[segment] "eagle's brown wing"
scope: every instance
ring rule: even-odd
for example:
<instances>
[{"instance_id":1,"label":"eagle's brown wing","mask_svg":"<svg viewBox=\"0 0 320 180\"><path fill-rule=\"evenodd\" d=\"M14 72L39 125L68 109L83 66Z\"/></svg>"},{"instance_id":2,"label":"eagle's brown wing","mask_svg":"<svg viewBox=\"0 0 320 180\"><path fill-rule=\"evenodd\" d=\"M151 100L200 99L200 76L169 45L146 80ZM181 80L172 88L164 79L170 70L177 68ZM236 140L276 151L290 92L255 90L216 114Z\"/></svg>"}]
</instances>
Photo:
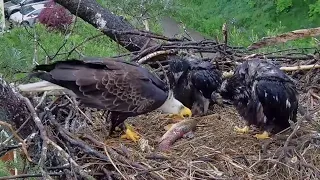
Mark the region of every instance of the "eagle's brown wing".
<instances>
[{"instance_id":1,"label":"eagle's brown wing","mask_svg":"<svg viewBox=\"0 0 320 180\"><path fill-rule=\"evenodd\" d=\"M100 62L86 62L75 60L71 60L67 61L60 61L50 65L40 65L35 68L35 71L42 71L35 73L36 76L42 79L72 90L80 99L85 104L92 107L105 109L111 111L127 113L140 114L151 111L161 106L165 101L167 97L167 93L165 88L165 84L158 78L154 76L144 68L137 65L121 61L116 61L112 60Z\"/></svg>"}]
</instances>

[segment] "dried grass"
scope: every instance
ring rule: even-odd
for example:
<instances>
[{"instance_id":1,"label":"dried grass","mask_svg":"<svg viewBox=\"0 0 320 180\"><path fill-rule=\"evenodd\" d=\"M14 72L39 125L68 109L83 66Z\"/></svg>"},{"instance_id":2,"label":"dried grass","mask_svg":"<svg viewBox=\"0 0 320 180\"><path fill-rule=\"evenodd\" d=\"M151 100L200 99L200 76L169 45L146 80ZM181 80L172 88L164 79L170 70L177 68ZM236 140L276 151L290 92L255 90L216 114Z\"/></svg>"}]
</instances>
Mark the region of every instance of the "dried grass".
<instances>
[{"instance_id":1,"label":"dried grass","mask_svg":"<svg viewBox=\"0 0 320 180\"><path fill-rule=\"evenodd\" d=\"M234 131L234 126L239 126L244 125L237 113L233 107L226 107L214 106L211 115L196 118L199 122L193 139L181 139L176 142L169 151L163 152L157 152L158 139L165 133L164 126L171 122L158 113L152 113L134 118L131 118L128 122L133 123L144 140L148 142L149 150L142 151L141 145L135 144L126 140L121 140L117 137L107 139L105 131L96 131L94 136L102 138L98 140L103 142L120 154L125 154L124 157L131 161L126 164L117 158L113 160L120 172L129 179L133 177L137 179L147 179L151 178L147 173L154 172L159 179L287 179L317 179L320 172L320 152L314 140L318 138L314 131L314 127L305 121L302 121L301 127L290 141L287 147L283 148L286 141L292 130L274 136L268 140L258 140L252 136L259 131L255 130L247 134L239 134ZM132 167L132 162L142 164L150 169L143 170ZM299 119L304 118L300 116Z\"/></svg>"}]
</instances>

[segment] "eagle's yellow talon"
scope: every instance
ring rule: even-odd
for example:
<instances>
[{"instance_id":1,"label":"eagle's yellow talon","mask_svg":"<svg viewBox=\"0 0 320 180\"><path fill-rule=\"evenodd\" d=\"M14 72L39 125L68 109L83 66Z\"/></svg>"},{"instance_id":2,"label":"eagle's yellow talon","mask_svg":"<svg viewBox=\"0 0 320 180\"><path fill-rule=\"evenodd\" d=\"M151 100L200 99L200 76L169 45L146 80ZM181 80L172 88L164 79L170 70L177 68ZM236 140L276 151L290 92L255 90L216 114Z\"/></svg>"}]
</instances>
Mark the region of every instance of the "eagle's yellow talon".
<instances>
[{"instance_id":1,"label":"eagle's yellow talon","mask_svg":"<svg viewBox=\"0 0 320 180\"><path fill-rule=\"evenodd\" d=\"M125 134L120 137L123 139L128 139L134 141L132 142L137 142L139 140L140 136L134 131L133 127L128 124L125 123L126 131L125 129Z\"/></svg>"},{"instance_id":2,"label":"eagle's yellow talon","mask_svg":"<svg viewBox=\"0 0 320 180\"><path fill-rule=\"evenodd\" d=\"M256 137L256 138L261 140L264 139L269 139L270 137L269 138L269 133L265 131L261 134L257 134L253 136Z\"/></svg>"},{"instance_id":3,"label":"eagle's yellow talon","mask_svg":"<svg viewBox=\"0 0 320 180\"><path fill-rule=\"evenodd\" d=\"M245 126L244 128L240 128L236 126L235 129L236 132L241 133L248 133L249 131L249 126Z\"/></svg>"}]
</instances>

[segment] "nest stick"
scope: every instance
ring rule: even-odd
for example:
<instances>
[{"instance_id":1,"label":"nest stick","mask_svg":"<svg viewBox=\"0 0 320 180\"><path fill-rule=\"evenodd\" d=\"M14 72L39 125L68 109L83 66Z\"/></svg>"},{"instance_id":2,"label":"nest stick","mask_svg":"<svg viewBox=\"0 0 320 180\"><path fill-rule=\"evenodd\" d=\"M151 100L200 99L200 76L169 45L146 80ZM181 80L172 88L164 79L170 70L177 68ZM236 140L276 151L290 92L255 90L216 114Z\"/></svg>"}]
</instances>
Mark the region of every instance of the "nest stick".
<instances>
[{"instance_id":1,"label":"nest stick","mask_svg":"<svg viewBox=\"0 0 320 180\"><path fill-rule=\"evenodd\" d=\"M228 38L227 24L225 23L224 22L222 29L223 34L224 38L224 50L225 52L227 48Z\"/></svg>"},{"instance_id":2,"label":"nest stick","mask_svg":"<svg viewBox=\"0 0 320 180\"><path fill-rule=\"evenodd\" d=\"M109 154L107 149L105 145L104 144L104 148L103 146L106 155L107 155L111 163L116 170L122 177L123 179L127 180L127 179L123 174L118 168L113 161Z\"/></svg>"},{"instance_id":3,"label":"nest stick","mask_svg":"<svg viewBox=\"0 0 320 180\"><path fill-rule=\"evenodd\" d=\"M80 113L93 125L95 126L95 123L82 111L74 101L72 101L72 100L68 95L64 93L65 97L69 100L69 102L73 104Z\"/></svg>"},{"instance_id":4,"label":"nest stick","mask_svg":"<svg viewBox=\"0 0 320 180\"><path fill-rule=\"evenodd\" d=\"M51 140L49 138L48 143L49 143L58 150L61 155L66 159L67 159L70 164L74 167L76 172L80 174L82 177L86 177L86 179L95 179L89 175L81 169L81 168L72 158L68 153L57 144Z\"/></svg>"},{"instance_id":5,"label":"nest stick","mask_svg":"<svg viewBox=\"0 0 320 180\"><path fill-rule=\"evenodd\" d=\"M60 124L53 118L51 118L51 121L53 125L57 128L60 134L63 138L64 139L74 146L76 146L80 148L86 153L94 156L103 160L107 162L109 162L109 158L103 154L95 150L88 145L84 142L83 141L72 136L71 135L68 131L64 130Z\"/></svg>"},{"instance_id":6,"label":"nest stick","mask_svg":"<svg viewBox=\"0 0 320 180\"><path fill-rule=\"evenodd\" d=\"M289 144L291 140L298 130L300 128L302 121L304 118L300 118L297 122L292 132L287 139L283 147L284 148L288 147Z\"/></svg>"},{"instance_id":7,"label":"nest stick","mask_svg":"<svg viewBox=\"0 0 320 180\"><path fill-rule=\"evenodd\" d=\"M320 64L315 64L311 65L303 65L288 67L280 67L280 70L282 70L286 72L301 70L307 70L316 69L320 68ZM223 72L223 77L228 77L232 76L234 72L230 71L231 72Z\"/></svg>"},{"instance_id":8,"label":"nest stick","mask_svg":"<svg viewBox=\"0 0 320 180\"><path fill-rule=\"evenodd\" d=\"M320 64L314 64L312 65L302 65L290 67L281 67L280 69L284 71L288 71L303 70L307 70L320 68Z\"/></svg>"},{"instance_id":9,"label":"nest stick","mask_svg":"<svg viewBox=\"0 0 320 180\"><path fill-rule=\"evenodd\" d=\"M47 92L46 90L43 94L43 95L40 100L38 104L37 105L36 107L35 105L35 110L37 110L41 105L44 101L46 96L47 96Z\"/></svg>"},{"instance_id":10,"label":"nest stick","mask_svg":"<svg viewBox=\"0 0 320 180\"><path fill-rule=\"evenodd\" d=\"M30 116L29 118L25 120L21 126L14 132L17 134L18 134L24 126L28 123L31 118ZM14 134L13 134L2 143L4 144L10 141L14 136Z\"/></svg>"},{"instance_id":11,"label":"nest stick","mask_svg":"<svg viewBox=\"0 0 320 180\"><path fill-rule=\"evenodd\" d=\"M43 174L20 174L18 175L12 176L8 176L0 177L0 180L16 179L23 178L39 177L43 176L41 175ZM50 172L52 173L47 173L51 176L60 176L64 174L63 172Z\"/></svg>"},{"instance_id":12,"label":"nest stick","mask_svg":"<svg viewBox=\"0 0 320 180\"><path fill-rule=\"evenodd\" d=\"M161 55L176 54L178 51L174 49L169 49L171 50L157 51L152 53L145 56L138 61L139 64L143 64L144 63L150 59Z\"/></svg>"},{"instance_id":13,"label":"nest stick","mask_svg":"<svg viewBox=\"0 0 320 180\"><path fill-rule=\"evenodd\" d=\"M37 114L34 107L33 106L28 98L22 96L22 98L25 102L29 110L30 111L35 123L38 128L40 132L40 135L43 141L42 146L41 154L40 158L39 163L38 162L42 174L44 178L52 179L43 168L44 166L44 162L46 161L47 157L48 143L49 139L46 133L45 128Z\"/></svg>"},{"instance_id":14,"label":"nest stick","mask_svg":"<svg viewBox=\"0 0 320 180\"><path fill-rule=\"evenodd\" d=\"M160 68L163 72L163 74L165 78L167 84L169 88L169 91L171 89L169 79L164 68L160 62L158 60L157 62Z\"/></svg>"},{"instance_id":15,"label":"nest stick","mask_svg":"<svg viewBox=\"0 0 320 180\"><path fill-rule=\"evenodd\" d=\"M27 146L23 139L20 137L10 124L3 121L0 121L0 125L3 126L7 127L12 133L13 135L21 144L22 149L28 160L28 161L32 162L32 161L29 155L28 156Z\"/></svg>"}]
</instances>

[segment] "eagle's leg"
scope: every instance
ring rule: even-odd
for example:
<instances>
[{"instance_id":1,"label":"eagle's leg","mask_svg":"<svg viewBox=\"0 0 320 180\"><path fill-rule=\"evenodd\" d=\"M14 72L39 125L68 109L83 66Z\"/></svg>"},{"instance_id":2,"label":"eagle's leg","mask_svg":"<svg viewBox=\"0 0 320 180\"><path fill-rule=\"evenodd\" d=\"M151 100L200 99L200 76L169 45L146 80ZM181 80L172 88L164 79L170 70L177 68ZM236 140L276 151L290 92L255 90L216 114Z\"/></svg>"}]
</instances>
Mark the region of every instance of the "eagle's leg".
<instances>
[{"instance_id":1,"label":"eagle's leg","mask_svg":"<svg viewBox=\"0 0 320 180\"><path fill-rule=\"evenodd\" d=\"M137 142L139 138L139 136L134 130L132 126L124 122L127 118L131 116L131 114L125 113L110 112L108 116L108 118L111 122L111 126L109 132L109 136L111 136L116 128L117 127L125 131L125 134L121 136L121 138L125 138L131 140L135 142Z\"/></svg>"},{"instance_id":2,"label":"eagle's leg","mask_svg":"<svg viewBox=\"0 0 320 180\"><path fill-rule=\"evenodd\" d=\"M117 129L115 128L121 128L117 126L120 125L121 127L122 122L126 119L124 118L123 118L119 120L119 114L115 113L117 112L112 112L108 111L106 115L107 115L107 120L111 121L110 127L109 130L109 135L110 137L115 133L113 132Z\"/></svg>"},{"instance_id":3,"label":"eagle's leg","mask_svg":"<svg viewBox=\"0 0 320 180\"><path fill-rule=\"evenodd\" d=\"M239 133L248 133L249 131L249 127L247 124L245 127L241 128L237 127L236 125L235 130L235 131Z\"/></svg>"},{"instance_id":4,"label":"eagle's leg","mask_svg":"<svg viewBox=\"0 0 320 180\"><path fill-rule=\"evenodd\" d=\"M206 115L208 111L210 102L209 99L204 99L203 110L203 115Z\"/></svg>"},{"instance_id":5,"label":"eagle's leg","mask_svg":"<svg viewBox=\"0 0 320 180\"><path fill-rule=\"evenodd\" d=\"M253 136L256 137L258 139L269 139L270 137L269 138L269 133L266 131L265 131L261 134L257 134Z\"/></svg>"},{"instance_id":6,"label":"eagle's leg","mask_svg":"<svg viewBox=\"0 0 320 180\"><path fill-rule=\"evenodd\" d=\"M136 142L138 141L140 137L137 132L135 132L134 128L130 125L128 123L124 123L125 127L125 134L121 136L121 138L126 139L133 140L131 141Z\"/></svg>"},{"instance_id":7,"label":"eagle's leg","mask_svg":"<svg viewBox=\"0 0 320 180\"><path fill-rule=\"evenodd\" d=\"M111 124L111 126L109 130L109 136L112 136L116 128L117 127L113 124Z\"/></svg>"}]
</instances>

